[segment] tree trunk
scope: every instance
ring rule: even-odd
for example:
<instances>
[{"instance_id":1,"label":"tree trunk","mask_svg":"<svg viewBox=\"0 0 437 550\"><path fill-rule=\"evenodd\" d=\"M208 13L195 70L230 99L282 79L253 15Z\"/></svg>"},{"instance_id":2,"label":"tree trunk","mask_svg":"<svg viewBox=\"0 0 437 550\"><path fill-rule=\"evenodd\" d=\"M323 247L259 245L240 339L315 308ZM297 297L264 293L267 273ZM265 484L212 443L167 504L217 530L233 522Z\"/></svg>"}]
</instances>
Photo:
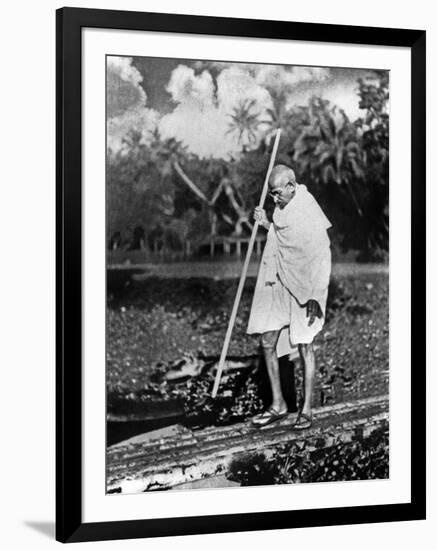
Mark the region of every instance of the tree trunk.
<instances>
[{"instance_id":1,"label":"tree trunk","mask_svg":"<svg viewBox=\"0 0 437 550\"><path fill-rule=\"evenodd\" d=\"M182 180L189 188L202 202L206 203L217 218L217 215L214 210L214 206L222 190L224 190L228 198L230 206L231 206L237 216L237 220L235 222L226 214L221 212L221 216L226 223L234 226L234 235L242 235L242 225L245 224L251 232L253 226L249 221L249 213L238 201L231 182L228 178L223 178L210 200L206 196L192 180L187 175L176 160L173 164L175 170Z\"/></svg>"}]
</instances>

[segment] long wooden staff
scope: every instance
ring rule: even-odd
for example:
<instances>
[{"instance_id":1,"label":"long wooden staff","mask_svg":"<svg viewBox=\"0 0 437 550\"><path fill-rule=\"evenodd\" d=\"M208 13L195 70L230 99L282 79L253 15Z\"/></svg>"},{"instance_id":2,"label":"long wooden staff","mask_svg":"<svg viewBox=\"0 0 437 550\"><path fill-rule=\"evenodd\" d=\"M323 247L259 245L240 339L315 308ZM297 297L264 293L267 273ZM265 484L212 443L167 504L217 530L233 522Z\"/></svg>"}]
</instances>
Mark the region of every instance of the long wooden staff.
<instances>
[{"instance_id":1,"label":"long wooden staff","mask_svg":"<svg viewBox=\"0 0 437 550\"><path fill-rule=\"evenodd\" d=\"M258 228L259 222L255 221L248 247L238 287L224 342L220 358L212 393L212 398L216 397L231 337L236 318L237 313L244 286L250 260L253 249ZM278 148L280 138L281 130L278 128L276 135L274 144L260 199L258 206L263 207L267 193L270 174L273 168Z\"/></svg>"}]
</instances>

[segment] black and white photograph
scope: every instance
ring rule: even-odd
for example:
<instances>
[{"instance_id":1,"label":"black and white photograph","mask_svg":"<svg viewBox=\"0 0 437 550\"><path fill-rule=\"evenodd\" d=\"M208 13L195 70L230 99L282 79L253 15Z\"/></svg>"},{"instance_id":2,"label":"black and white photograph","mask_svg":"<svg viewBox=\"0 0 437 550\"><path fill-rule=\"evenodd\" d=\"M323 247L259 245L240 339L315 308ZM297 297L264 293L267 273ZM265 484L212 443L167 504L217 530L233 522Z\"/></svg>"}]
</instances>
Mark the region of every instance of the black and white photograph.
<instances>
[{"instance_id":1,"label":"black and white photograph","mask_svg":"<svg viewBox=\"0 0 437 550\"><path fill-rule=\"evenodd\" d=\"M113 496L154 491L226 488L266 485L366 481L389 478L389 172L390 70L273 64L118 55L106 55L106 150L106 492Z\"/></svg>"},{"instance_id":2,"label":"black and white photograph","mask_svg":"<svg viewBox=\"0 0 437 550\"><path fill-rule=\"evenodd\" d=\"M436 19L430 2L418 0L412 6L376 1L253 2L185 0L119 0L34 3L26 0L3 9L2 164L2 337L2 549L47 550L70 543L101 544L105 549L200 550L244 549L429 550L437 536L437 499L434 494L437 406L432 386L435 381L437 281L436 157L431 143L437 111Z\"/></svg>"}]
</instances>

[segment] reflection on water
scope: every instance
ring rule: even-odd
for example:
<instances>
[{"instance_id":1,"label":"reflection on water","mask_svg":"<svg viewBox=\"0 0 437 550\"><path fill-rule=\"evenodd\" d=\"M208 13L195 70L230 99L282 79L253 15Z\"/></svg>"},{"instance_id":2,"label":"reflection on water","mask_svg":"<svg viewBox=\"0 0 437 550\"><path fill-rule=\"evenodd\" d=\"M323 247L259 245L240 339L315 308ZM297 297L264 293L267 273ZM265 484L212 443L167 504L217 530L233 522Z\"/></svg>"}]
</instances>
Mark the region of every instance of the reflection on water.
<instances>
[{"instance_id":1,"label":"reflection on water","mask_svg":"<svg viewBox=\"0 0 437 550\"><path fill-rule=\"evenodd\" d=\"M144 433L157 429L166 427L184 421L184 415L167 417L147 420L133 421L107 421L107 446L110 446L119 442Z\"/></svg>"}]
</instances>

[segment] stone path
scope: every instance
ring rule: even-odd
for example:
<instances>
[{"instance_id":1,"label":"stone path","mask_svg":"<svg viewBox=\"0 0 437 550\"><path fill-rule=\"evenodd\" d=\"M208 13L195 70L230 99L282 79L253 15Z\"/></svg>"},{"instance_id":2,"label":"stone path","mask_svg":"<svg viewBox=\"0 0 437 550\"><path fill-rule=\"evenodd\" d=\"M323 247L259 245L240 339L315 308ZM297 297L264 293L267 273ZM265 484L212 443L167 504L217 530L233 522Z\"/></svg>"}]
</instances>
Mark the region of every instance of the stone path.
<instances>
[{"instance_id":1,"label":"stone path","mask_svg":"<svg viewBox=\"0 0 437 550\"><path fill-rule=\"evenodd\" d=\"M384 422L388 420L388 394L314 409L314 422L312 428L301 432L295 432L290 429L295 418L294 414L261 429L255 429L247 422L224 427L209 427L195 432L181 426L173 426L170 430L166 429L141 435L109 447L107 455L107 490L111 493L138 493L148 490L163 489L213 476L223 475L232 460L243 455L262 451L268 458L274 451L275 446L281 443L305 442L307 449L316 449L350 441L359 433L366 437Z\"/></svg>"}]
</instances>

